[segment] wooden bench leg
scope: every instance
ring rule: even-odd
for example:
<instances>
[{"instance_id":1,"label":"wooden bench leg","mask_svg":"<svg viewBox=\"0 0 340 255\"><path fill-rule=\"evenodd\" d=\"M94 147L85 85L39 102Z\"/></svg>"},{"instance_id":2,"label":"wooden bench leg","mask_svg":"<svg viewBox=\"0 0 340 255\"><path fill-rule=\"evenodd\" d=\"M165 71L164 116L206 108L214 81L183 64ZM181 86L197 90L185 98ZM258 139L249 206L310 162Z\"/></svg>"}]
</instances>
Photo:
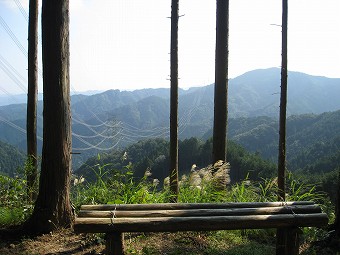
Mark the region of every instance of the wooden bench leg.
<instances>
[{"instance_id":1,"label":"wooden bench leg","mask_svg":"<svg viewBox=\"0 0 340 255\"><path fill-rule=\"evenodd\" d=\"M106 254L109 255L124 255L124 235L125 234L117 232L119 233L107 233L106 236Z\"/></svg>"},{"instance_id":2,"label":"wooden bench leg","mask_svg":"<svg viewBox=\"0 0 340 255\"><path fill-rule=\"evenodd\" d=\"M286 237L287 243L287 248L286 246L287 251L286 254L298 255L299 253L299 234L301 230L298 228L291 228L287 230L287 239Z\"/></svg>"},{"instance_id":3,"label":"wooden bench leg","mask_svg":"<svg viewBox=\"0 0 340 255\"><path fill-rule=\"evenodd\" d=\"M276 255L298 255L299 253L299 237L300 229L296 227L297 228L291 228L277 229L277 233L276 238L277 238L276 243Z\"/></svg>"},{"instance_id":4,"label":"wooden bench leg","mask_svg":"<svg viewBox=\"0 0 340 255\"><path fill-rule=\"evenodd\" d=\"M276 241L276 255L286 255L286 246L287 242L286 241L287 233L287 229L279 228L278 230L277 228Z\"/></svg>"}]
</instances>

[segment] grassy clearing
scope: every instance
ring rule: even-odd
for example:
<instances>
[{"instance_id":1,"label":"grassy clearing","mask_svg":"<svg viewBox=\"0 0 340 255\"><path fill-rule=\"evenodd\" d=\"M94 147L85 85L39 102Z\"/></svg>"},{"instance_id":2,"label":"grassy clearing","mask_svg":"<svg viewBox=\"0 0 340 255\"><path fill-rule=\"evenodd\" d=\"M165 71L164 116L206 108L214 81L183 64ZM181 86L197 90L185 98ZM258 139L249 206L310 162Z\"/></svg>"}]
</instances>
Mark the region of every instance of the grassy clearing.
<instances>
[{"instance_id":1,"label":"grassy clearing","mask_svg":"<svg viewBox=\"0 0 340 255\"><path fill-rule=\"evenodd\" d=\"M158 254L224 254L228 255L239 254L247 254L260 255L274 254L275 246L275 230L244 230L240 231L228 231L172 233L167 233L139 235L126 234L127 254L137 254L141 255ZM88 182L81 176L73 178L71 185L71 200L77 210L84 204L129 203L156 203L169 202L170 198L168 184L160 185L159 180L153 179L151 173L147 171L142 179L133 178L132 166L128 165L122 170L111 169L109 165L102 166L97 165L92 168L97 178L95 182ZM277 184L276 179L264 179L260 182L253 182L247 178L243 181L234 184L223 190L217 189L213 182L208 180L202 181L199 186L191 186L190 177L183 176L181 180L179 202L228 202L277 201ZM20 224L30 215L33 207L27 200L26 183L24 178L11 178L0 175L0 228ZM334 219L334 209L324 193L316 191L315 185L308 184L300 179L295 179L293 175L289 174L287 180L287 199L293 201L306 200L312 200L322 205L323 209L329 216L331 223ZM325 239L328 233L322 230L311 228L303 228L302 241L307 244L313 241ZM103 235L97 235L92 238L80 241L85 245L96 246L103 242ZM313 253L313 249L309 248L303 254L323 254L319 252Z\"/></svg>"}]
</instances>

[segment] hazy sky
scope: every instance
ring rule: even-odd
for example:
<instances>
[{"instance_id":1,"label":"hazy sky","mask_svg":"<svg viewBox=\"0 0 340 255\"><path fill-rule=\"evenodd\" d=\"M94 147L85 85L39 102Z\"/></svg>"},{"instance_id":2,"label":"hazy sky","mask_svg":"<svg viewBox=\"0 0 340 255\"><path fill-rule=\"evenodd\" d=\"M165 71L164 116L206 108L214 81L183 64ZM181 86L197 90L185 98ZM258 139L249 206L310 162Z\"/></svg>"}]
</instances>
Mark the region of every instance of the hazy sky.
<instances>
[{"instance_id":1,"label":"hazy sky","mask_svg":"<svg viewBox=\"0 0 340 255\"><path fill-rule=\"evenodd\" d=\"M170 57L170 24L171 0L70 0L71 86L74 91L169 87ZM340 0L289 0L288 38L288 70L299 71L314 75L340 78ZM229 77L233 78L248 71L260 68L281 67L281 0L230 0L229 67ZM216 0L180 0L179 6L181 17L179 21L179 83L182 88L211 84L214 80L215 21ZM27 21L22 13L28 13L28 0L0 0L0 94L24 93L27 78L27 59L25 55L27 48ZM38 89L42 90L41 80ZM6 74L10 72L12 79Z\"/></svg>"}]
</instances>

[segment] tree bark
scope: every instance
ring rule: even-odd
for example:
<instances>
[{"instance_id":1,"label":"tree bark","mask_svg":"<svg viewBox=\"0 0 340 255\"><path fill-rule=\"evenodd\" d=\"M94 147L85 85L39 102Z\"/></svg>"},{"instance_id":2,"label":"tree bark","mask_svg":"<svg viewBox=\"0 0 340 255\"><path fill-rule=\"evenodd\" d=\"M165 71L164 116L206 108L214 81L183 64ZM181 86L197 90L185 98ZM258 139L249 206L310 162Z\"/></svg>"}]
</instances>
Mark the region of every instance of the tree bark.
<instances>
[{"instance_id":1,"label":"tree bark","mask_svg":"<svg viewBox=\"0 0 340 255\"><path fill-rule=\"evenodd\" d=\"M171 58L171 66L170 70L171 74L170 76L171 80L171 91L170 114L170 177L170 182L171 202L177 202L178 198L178 134L178 30L179 8L179 0L172 0L171 21L171 52L170 50Z\"/></svg>"},{"instance_id":2,"label":"tree bark","mask_svg":"<svg viewBox=\"0 0 340 255\"><path fill-rule=\"evenodd\" d=\"M282 0L282 54L281 77L281 89L280 106L279 129L279 141L278 164L278 199L284 202L286 198L285 195L286 191L285 190L286 166L286 119L287 97L287 79L288 75L287 66L287 39L288 17L288 0ZM277 235L276 254L281 255L286 254L285 251L287 251L281 248L290 244L287 243L287 238L282 238L288 235L285 229L277 229Z\"/></svg>"},{"instance_id":3,"label":"tree bark","mask_svg":"<svg viewBox=\"0 0 340 255\"><path fill-rule=\"evenodd\" d=\"M71 124L70 101L69 66L69 0L43 0L42 7L42 40L44 96L43 127L43 148L39 192L33 213L27 224L31 231L40 233L53 231L55 229L61 227L70 227L72 224L73 216L69 198L70 186L71 162Z\"/></svg>"},{"instance_id":4,"label":"tree bark","mask_svg":"<svg viewBox=\"0 0 340 255\"><path fill-rule=\"evenodd\" d=\"M227 104L228 82L228 48L229 26L229 0L217 0L216 17L216 39L215 62L215 81L214 116L213 139L213 164L219 160L226 161L227 143L227 121L228 109Z\"/></svg>"},{"instance_id":5,"label":"tree bark","mask_svg":"<svg viewBox=\"0 0 340 255\"><path fill-rule=\"evenodd\" d=\"M37 170L38 166L37 164L38 160L37 147L37 102L38 80L38 0L30 0L29 4L29 8L28 45L28 86L27 109L27 159L31 166L26 173L27 175L27 185L28 189L27 192L29 200L32 201L36 199L36 192L35 185L37 181Z\"/></svg>"},{"instance_id":6,"label":"tree bark","mask_svg":"<svg viewBox=\"0 0 340 255\"><path fill-rule=\"evenodd\" d=\"M282 55L281 78L281 92L280 103L279 140L278 166L278 183L279 193L278 195L280 200L285 200L285 185L286 151L286 118L287 96L287 79L288 75L287 66L287 38L288 4L288 0L283 0L282 25Z\"/></svg>"},{"instance_id":7,"label":"tree bark","mask_svg":"<svg viewBox=\"0 0 340 255\"><path fill-rule=\"evenodd\" d=\"M335 226L335 231L338 238L340 238L340 166L338 169L338 178L337 195L336 212L336 218L334 226Z\"/></svg>"}]
</instances>

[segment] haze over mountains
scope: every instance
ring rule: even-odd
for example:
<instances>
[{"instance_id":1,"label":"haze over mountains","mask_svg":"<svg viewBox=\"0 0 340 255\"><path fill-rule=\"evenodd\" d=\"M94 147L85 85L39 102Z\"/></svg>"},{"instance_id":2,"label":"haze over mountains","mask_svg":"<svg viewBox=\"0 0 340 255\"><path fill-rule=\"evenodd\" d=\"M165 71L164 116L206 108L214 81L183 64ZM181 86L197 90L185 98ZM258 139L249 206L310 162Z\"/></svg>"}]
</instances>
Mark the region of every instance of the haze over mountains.
<instances>
[{"instance_id":1,"label":"haze over mountains","mask_svg":"<svg viewBox=\"0 0 340 255\"><path fill-rule=\"evenodd\" d=\"M81 151L84 155L98 151L107 151L118 146L124 146L143 139L158 137L169 138L169 89L163 88L159 89L145 89L130 91L111 90L92 95L72 95L73 141L74 151ZM268 132L267 126L272 133L270 137L276 137L279 107L280 77L280 68L271 68L251 71L231 80L229 84L229 138L234 138L247 147L244 133L250 132L253 138L260 137L262 131ZM302 114L319 114L340 109L340 79L313 76L296 72L289 72L288 85L288 101L287 112L288 116ZM214 85L203 86L179 91L179 137L182 139L194 136L201 138L207 138L212 127L213 115ZM24 132L26 123L26 104L14 104L12 105L0 106L0 140L26 150L26 136ZM38 114L38 136L42 138L42 103L40 100ZM237 132L244 123L248 122L242 134ZM262 153L267 157L271 157L267 152ZM267 149L272 150L273 143ZM244 117L253 119L245 121ZM261 116L265 117L255 118Z\"/></svg>"}]
</instances>

